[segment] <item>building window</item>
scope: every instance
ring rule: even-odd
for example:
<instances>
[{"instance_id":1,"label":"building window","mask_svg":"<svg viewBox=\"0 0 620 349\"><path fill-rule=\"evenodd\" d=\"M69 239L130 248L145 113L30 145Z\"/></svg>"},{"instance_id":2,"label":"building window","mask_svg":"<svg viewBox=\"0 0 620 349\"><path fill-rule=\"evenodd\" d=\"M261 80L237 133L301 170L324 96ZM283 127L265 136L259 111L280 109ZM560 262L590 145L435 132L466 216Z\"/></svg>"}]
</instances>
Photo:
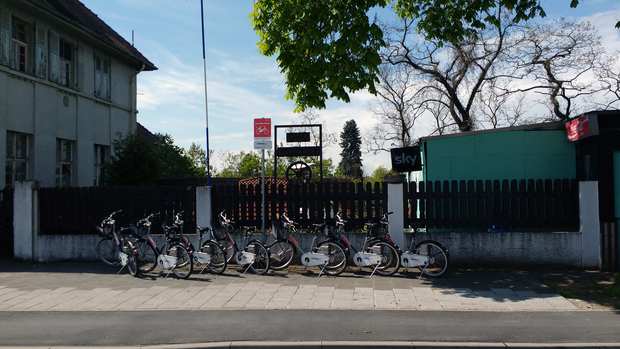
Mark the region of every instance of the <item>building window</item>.
<instances>
[{"instance_id":1,"label":"building window","mask_svg":"<svg viewBox=\"0 0 620 349\"><path fill-rule=\"evenodd\" d=\"M106 146L100 145L95 144L94 153L94 186L98 186L102 184L103 176L102 170L102 166L107 162L110 152L110 147Z\"/></svg>"},{"instance_id":2,"label":"building window","mask_svg":"<svg viewBox=\"0 0 620 349\"><path fill-rule=\"evenodd\" d=\"M59 52L60 64L60 79L59 83L64 86L70 87L72 82L73 70L73 48L72 44L60 38Z\"/></svg>"},{"instance_id":3,"label":"building window","mask_svg":"<svg viewBox=\"0 0 620 349\"><path fill-rule=\"evenodd\" d=\"M56 158L55 187L69 187L73 185L73 154L74 142L69 140L57 139L56 152Z\"/></svg>"},{"instance_id":4,"label":"building window","mask_svg":"<svg viewBox=\"0 0 620 349\"><path fill-rule=\"evenodd\" d=\"M95 87L94 92L95 96L104 99L110 99L110 64L109 59L95 54Z\"/></svg>"},{"instance_id":5,"label":"building window","mask_svg":"<svg viewBox=\"0 0 620 349\"><path fill-rule=\"evenodd\" d=\"M30 136L26 134L8 131L7 130L6 153L6 187L13 187L16 181L28 180L28 174L30 146Z\"/></svg>"},{"instance_id":6,"label":"building window","mask_svg":"<svg viewBox=\"0 0 620 349\"><path fill-rule=\"evenodd\" d=\"M23 22L14 18L13 17L12 26L11 57L11 68L24 72L26 72L27 68L28 56L28 35L27 25Z\"/></svg>"}]
</instances>

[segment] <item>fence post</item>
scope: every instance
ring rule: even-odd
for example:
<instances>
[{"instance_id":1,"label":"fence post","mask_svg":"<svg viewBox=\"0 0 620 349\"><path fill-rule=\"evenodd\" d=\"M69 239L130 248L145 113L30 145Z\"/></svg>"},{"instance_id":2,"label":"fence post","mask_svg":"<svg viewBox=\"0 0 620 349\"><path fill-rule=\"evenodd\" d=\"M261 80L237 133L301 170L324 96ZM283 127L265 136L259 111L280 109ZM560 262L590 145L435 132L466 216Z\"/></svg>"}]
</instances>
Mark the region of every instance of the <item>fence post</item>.
<instances>
[{"instance_id":1,"label":"fence post","mask_svg":"<svg viewBox=\"0 0 620 349\"><path fill-rule=\"evenodd\" d=\"M202 228L210 227L212 216L212 212L211 191L212 187L196 187L196 224Z\"/></svg>"},{"instance_id":2,"label":"fence post","mask_svg":"<svg viewBox=\"0 0 620 349\"><path fill-rule=\"evenodd\" d=\"M38 206L37 193L38 183L35 181L19 181L15 182L14 193L14 211L13 215L14 239L14 258L18 259L36 261L36 243L38 227Z\"/></svg>"},{"instance_id":3,"label":"fence post","mask_svg":"<svg viewBox=\"0 0 620 349\"><path fill-rule=\"evenodd\" d=\"M600 227L599 214L598 185L598 181L579 181L579 205L580 227L582 235L582 268L595 268L600 270L602 266L600 244L601 244L600 237L601 232Z\"/></svg>"},{"instance_id":4,"label":"fence post","mask_svg":"<svg viewBox=\"0 0 620 349\"><path fill-rule=\"evenodd\" d=\"M391 176L385 176L385 180L387 183L387 191L388 211L394 212L390 217L389 233L395 244L403 248L405 247L404 224L404 205L403 207L404 197L403 193L404 189L403 184L406 177L403 175L395 175Z\"/></svg>"}]
</instances>

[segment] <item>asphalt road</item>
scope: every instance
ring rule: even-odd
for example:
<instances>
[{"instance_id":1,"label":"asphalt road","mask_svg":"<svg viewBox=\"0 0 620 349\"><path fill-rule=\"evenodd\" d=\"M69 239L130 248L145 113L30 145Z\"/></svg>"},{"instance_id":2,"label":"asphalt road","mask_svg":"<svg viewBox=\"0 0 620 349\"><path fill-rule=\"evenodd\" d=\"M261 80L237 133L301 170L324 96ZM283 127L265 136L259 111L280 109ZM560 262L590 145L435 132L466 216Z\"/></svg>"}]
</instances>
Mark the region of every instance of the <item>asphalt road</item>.
<instances>
[{"instance_id":1,"label":"asphalt road","mask_svg":"<svg viewBox=\"0 0 620 349\"><path fill-rule=\"evenodd\" d=\"M413 341L436 342L521 343L555 344L562 343L620 343L620 313L608 311L533 312L401 311L317 310L236 310L192 311L129 311L107 312L0 312L0 342L4 346L133 346L200 343L232 341L277 341L281 342L298 341Z\"/></svg>"}]
</instances>

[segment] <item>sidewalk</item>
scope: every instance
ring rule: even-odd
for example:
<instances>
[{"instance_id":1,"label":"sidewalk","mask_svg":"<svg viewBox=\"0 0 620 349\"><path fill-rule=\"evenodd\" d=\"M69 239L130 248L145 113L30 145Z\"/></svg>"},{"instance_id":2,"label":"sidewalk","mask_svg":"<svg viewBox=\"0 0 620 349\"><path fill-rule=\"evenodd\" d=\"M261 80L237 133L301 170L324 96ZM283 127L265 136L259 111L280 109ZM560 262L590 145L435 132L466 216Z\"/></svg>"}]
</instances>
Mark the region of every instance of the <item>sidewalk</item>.
<instances>
[{"instance_id":1,"label":"sidewalk","mask_svg":"<svg viewBox=\"0 0 620 349\"><path fill-rule=\"evenodd\" d=\"M154 272L135 278L123 271L117 276L118 268L108 267L97 261L61 262L35 265L3 260L0 264L0 311L92 311L147 310L213 310L280 309L415 310L462 311L579 311L576 306L540 282L541 272L514 271L506 270L480 271L450 270L440 278L418 278L420 272L413 270L406 274L401 271L392 277L370 276L369 270L350 269L338 277L318 276L318 269L305 270L298 266L279 272L270 272L262 276L252 274L235 265L229 266L223 275L194 272L187 281Z\"/></svg>"},{"instance_id":2,"label":"sidewalk","mask_svg":"<svg viewBox=\"0 0 620 349\"><path fill-rule=\"evenodd\" d=\"M419 278L416 269L407 274L400 272L393 277L370 276L370 271L350 269L338 277L318 276L318 271L308 272L301 267L262 276L246 273L234 264L221 276L195 272L188 280L179 280L153 272L136 278L96 261L33 264L0 260L0 349L35 347L51 349L71 347L153 349L230 348L484 348L620 348L620 322L616 311L581 311L569 301L553 292L538 280L565 272L497 270L450 270L439 279ZM585 278L589 274L581 271L569 271Z\"/></svg>"}]
</instances>

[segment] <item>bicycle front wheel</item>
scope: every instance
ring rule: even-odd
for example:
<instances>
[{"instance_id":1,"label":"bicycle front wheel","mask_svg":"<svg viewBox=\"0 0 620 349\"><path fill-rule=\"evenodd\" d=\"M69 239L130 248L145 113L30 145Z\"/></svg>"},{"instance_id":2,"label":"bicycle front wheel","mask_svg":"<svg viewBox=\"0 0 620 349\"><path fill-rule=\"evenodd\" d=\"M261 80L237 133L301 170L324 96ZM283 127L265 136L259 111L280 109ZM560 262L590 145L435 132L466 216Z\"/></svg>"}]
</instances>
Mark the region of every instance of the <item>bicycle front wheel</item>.
<instances>
[{"instance_id":1,"label":"bicycle front wheel","mask_svg":"<svg viewBox=\"0 0 620 349\"><path fill-rule=\"evenodd\" d=\"M270 269L275 270L280 270L284 269L288 267L292 261L295 255L296 249L294 245L288 241L276 241L269 246L270 256Z\"/></svg>"},{"instance_id":2,"label":"bicycle front wheel","mask_svg":"<svg viewBox=\"0 0 620 349\"><path fill-rule=\"evenodd\" d=\"M127 254L127 262L126 266L130 275L135 276L139 276L138 261L138 256L136 251L134 247L131 242L125 241L123 244L123 252Z\"/></svg>"},{"instance_id":3,"label":"bicycle front wheel","mask_svg":"<svg viewBox=\"0 0 620 349\"><path fill-rule=\"evenodd\" d=\"M400 266L400 257L397 251L393 246L388 243L380 241L373 244L369 247L367 252L372 252L379 253L382 257L382 261L377 267L375 272L380 275L384 276L388 276L392 275L397 272Z\"/></svg>"},{"instance_id":4,"label":"bicycle front wheel","mask_svg":"<svg viewBox=\"0 0 620 349\"><path fill-rule=\"evenodd\" d=\"M148 241L144 240L140 240L135 242L135 247L138 253L138 267L141 273L147 273L153 270L157 264L157 260L158 252L154 248Z\"/></svg>"},{"instance_id":5,"label":"bicycle front wheel","mask_svg":"<svg viewBox=\"0 0 620 349\"><path fill-rule=\"evenodd\" d=\"M439 243L431 240L427 240L417 244L413 252L417 254L428 256L430 260L428 265L426 267L422 266L418 267L424 275L431 277L438 277L444 274L448 267L448 256L446 252Z\"/></svg>"},{"instance_id":6,"label":"bicycle front wheel","mask_svg":"<svg viewBox=\"0 0 620 349\"><path fill-rule=\"evenodd\" d=\"M255 274L262 275L268 272L270 265L270 256L269 252L260 241L251 241L246 247L245 251L255 254L255 258L253 263L249 267Z\"/></svg>"},{"instance_id":7,"label":"bicycle front wheel","mask_svg":"<svg viewBox=\"0 0 620 349\"><path fill-rule=\"evenodd\" d=\"M224 250L220 246L220 245L213 241L206 241L201 247L201 252L206 253L210 255L210 261L207 266L211 273L218 274L222 274L225 270L227 266L226 256Z\"/></svg>"},{"instance_id":8,"label":"bicycle front wheel","mask_svg":"<svg viewBox=\"0 0 620 349\"><path fill-rule=\"evenodd\" d=\"M227 238L223 238L225 239L219 240L219 241L223 247L227 263L230 264L233 260L237 253L238 252L234 244Z\"/></svg>"},{"instance_id":9,"label":"bicycle front wheel","mask_svg":"<svg viewBox=\"0 0 620 349\"><path fill-rule=\"evenodd\" d=\"M342 246L335 242L329 241L325 241L317 245L317 250L322 248L320 246L327 246L327 252L329 259L328 263L323 270L326 274L334 276L341 274L345 270L347 266L347 259L346 254Z\"/></svg>"},{"instance_id":10,"label":"bicycle front wheel","mask_svg":"<svg viewBox=\"0 0 620 349\"><path fill-rule=\"evenodd\" d=\"M109 237L105 237L98 243L97 248L97 254L100 260L105 264L109 266L120 266L120 260L119 251L113 238Z\"/></svg>"},{"instance_id":11,"label":"bicycle front wheel","mask_svg":"<svg viewBox=\"0 0 620 349\"><path fill-rule=\"evenodd\" d=\"M185 246L179 243L173 243L168 250L168 255L176 257L176 263L172 270L176 277L182 279L186 279L191 275L193 267L193 262L191 257Z\"/></svg>"}]
</instances>

